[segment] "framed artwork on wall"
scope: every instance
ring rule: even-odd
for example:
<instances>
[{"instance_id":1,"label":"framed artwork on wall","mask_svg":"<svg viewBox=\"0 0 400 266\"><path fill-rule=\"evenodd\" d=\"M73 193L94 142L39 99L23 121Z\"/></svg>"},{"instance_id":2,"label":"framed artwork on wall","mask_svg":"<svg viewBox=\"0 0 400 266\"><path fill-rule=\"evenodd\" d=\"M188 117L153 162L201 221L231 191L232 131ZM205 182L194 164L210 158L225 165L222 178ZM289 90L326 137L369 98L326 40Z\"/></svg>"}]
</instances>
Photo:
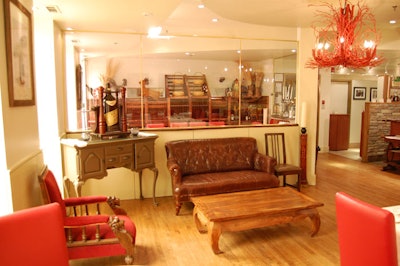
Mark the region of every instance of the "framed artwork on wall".
<instances>
[{"instance_id":1,"label":"framed artwork on wall","mask_svg":"<svg viewBox=\"0 0 400 266\"><path fill-rule=\"evenodd\" d=\"M7 60L7 71L8 81L9 103L10 106L29 106L35 104L34 73L33 64L32 23L31 14L28 9L23 6L18 0L4 0L6 48Z\"/></svg>"},{"instance_id":2,"label":"framed artwork on wall","mask_svg":"<svg viewBox=\"0 0 400 266\"><path fill-rule=\"evenodd\" d=\"M282 73L275 73L274 76L274 81L277 82L283 82L284 78L284 74Z\"/></svg>"},{"instance_id":3,"label":"framed artwork on wall","mask_svg":"<svg viewBox=\"0 0 400 266\"><path fill-rule=\"evenodd\" d=\"M377 88L373 87L371 87L370 90L370 101L372 102L376 102L377 100Z\"/></svg>"},{"instance_id":4,"label":"framed artwork on wall","mask_svg":"<svg viewBox=\"0 0 400 266\"><path fill-rule=\"evenodd\" d=\"M354 87L353 94L353 99L356 100L365 100L366 98L366 87Z\"/></svg>"}]
</instances>

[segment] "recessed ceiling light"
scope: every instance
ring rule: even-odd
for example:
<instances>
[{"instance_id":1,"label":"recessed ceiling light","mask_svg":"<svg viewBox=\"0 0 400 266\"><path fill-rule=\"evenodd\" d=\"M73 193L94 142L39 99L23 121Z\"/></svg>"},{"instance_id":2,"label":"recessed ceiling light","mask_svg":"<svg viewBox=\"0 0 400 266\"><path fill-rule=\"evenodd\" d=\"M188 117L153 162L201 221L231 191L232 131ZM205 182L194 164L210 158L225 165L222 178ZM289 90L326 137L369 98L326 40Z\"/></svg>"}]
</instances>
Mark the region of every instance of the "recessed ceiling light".
<instances>
[{"instance_id":1,"label":"recessed ceiling light","mask_svg":"<svg viewBox=\"0 0 400 266\"><path fill-rule=\"evenodd\" d=\"M158 27L150 27L148 31L148 37L153 38L157 37L161 34L162 28L161 26L156 26Z\"/></svg>"},{"instance_id":2,"label":"recessed ceiling light","mask_svg":"<svg viewBox=\"0 0 400 266\"><path fill-rule=\"evenodd\" d=\"M396 24L398 22L395 20L390 20L389 23L392 24Z\"/></svg>"},{"instance_id":3,"label":"recessed ceiling light","mask_svg":"<svg viewBox=\"0 0 400 266\"><path fill-rule=\"evenodd\" d=\"M56 13L61 14L61 12L58 6L56 5L48 5L50 6L46 6L46 8L48 11L48 12L52 13Z\"/></svg>"},{"instance_id":4,"label":"recessed ceiling light","mask_svg":"<svg viewBox=\"0 0 400 266\"><path fill-rule=\"evenodd\" d=\"M218 22L219 21L218 18L214 18L213 17L212 22Z\"/></svg>"},{"instance_id":5,"label":"recessed ceiling light","mask_svg":"<svg viewBox=\"0 0 400 266\"><path fill-rule=\"evenodd\" d=\"M205 5L204 4L200 4L197 6L200 10L201 9L205 8Z\"/></svg>"}]
</instances>

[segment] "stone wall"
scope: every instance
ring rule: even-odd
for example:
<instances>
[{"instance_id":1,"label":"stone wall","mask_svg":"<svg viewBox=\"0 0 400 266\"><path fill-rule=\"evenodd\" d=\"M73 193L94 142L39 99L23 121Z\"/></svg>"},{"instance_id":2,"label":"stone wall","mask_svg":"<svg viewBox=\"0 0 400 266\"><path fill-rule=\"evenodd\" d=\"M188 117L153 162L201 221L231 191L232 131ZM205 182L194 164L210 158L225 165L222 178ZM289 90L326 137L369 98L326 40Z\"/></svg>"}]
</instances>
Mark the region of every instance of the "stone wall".
<instances>
[{"instance_id":1,"label":"stone wall","mask_svg":"<svg viewBox=\"0 0 400 266\"><path fill-rule=\"evenodd\" d=\"M367 155L368 161L375 161L382 160L385 158L387 143L385 142L383 137L390 134L391 125L391 121L400 121L400 103L373 103L367 102L365 106L364 125L363 130L368 130L367 135Z\"/></svg>"}]
</instances>

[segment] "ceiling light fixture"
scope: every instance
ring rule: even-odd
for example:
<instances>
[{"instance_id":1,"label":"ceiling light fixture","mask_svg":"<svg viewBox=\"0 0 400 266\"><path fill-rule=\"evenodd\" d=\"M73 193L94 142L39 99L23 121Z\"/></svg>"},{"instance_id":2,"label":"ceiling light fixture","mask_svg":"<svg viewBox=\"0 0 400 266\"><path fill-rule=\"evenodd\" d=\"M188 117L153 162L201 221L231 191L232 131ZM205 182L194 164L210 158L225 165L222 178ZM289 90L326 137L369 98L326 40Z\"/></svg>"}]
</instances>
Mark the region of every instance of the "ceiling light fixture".
<instances>
[{"instance_id":1,"label":"ceiling light fixture","mask_svg":"<svg viewBox=\"0 0 400 266\"><path fill-rule=\"evenodd\" d=\"M391 24L395 24L398 22L394 19L392 19L388 22ZM396 5L392 6L392 7L394 11L395 12L397 8L397 6Z\"/></svg>"},{"instance_id":2,"label":"ceiling light fixture","mask_svg":"<svg viewBox=\"0 0 400 266\"><path fill-rule=\"evenodd\" d=\"M318 21L327 25L320 28L313 26L316 36L316 48L312 50L312 58L306 63L306 67L313 68L322 67L320 68L340 66L357 69L359 68L376 66L382 63L384 59L376 55L377 45L379 38L376 29L376 24L375 19L370 10L365 4L358 3L355 5L350 4L345 1L344 7L336 8L331 4L322 2L321 6L329 8L329 12L321 11L317 11Z\"/></svg>"},{"instance_id":3,"label":"ceiling light fixture","mask_svg":"<svg viewBox=\"0 0 400 266\"><path fill-rule=\"evenodd\" d=\"M148 37L151 38L155 38L159 36L161 34L162 28L161 26L156 26L158 27L150 27L148 31Z\"/></svg>"},{"instance_id":4,"label":"ceiling light fixture","mask_svg":"<svg viewBox=\"0 0 400 266\"><path fill-rule=\"evenodd\" d=\"M162 27L160 26L156 26L158 27L151 27L149 28L147 37L151 39L169 39L173 38L173 36L163 35L161 35L162 31ZM166 30L165 33L168 33L168 30Z\"/></svg>"}]
</instances>

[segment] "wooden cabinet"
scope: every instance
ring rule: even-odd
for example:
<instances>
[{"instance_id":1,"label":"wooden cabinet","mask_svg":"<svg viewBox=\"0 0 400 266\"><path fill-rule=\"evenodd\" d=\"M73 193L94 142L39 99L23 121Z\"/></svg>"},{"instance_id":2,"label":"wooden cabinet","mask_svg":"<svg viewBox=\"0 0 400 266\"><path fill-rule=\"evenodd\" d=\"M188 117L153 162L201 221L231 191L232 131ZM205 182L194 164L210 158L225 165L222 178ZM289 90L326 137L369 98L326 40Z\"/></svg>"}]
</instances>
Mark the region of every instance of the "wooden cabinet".
<instances>
[{"instance_id":1,"label":"wooden cabinet","mask_svg":"<svg viewBox=\"0 0 400 266\"><path fill-rule=\"evenodd\" d=\"M85 181L92 178L101 179L107 175L107 169L120 167L124 167L139 173L140 189L140 197L143 198L141 185L142 175L142 170L148 168L154 172L153 195L153 200L155 204L155 187L158 174L158 170L155 166L154 151L154 145L157 135L140 133L139 137L132 137L108 140L95 140L86 142L75 139L61 139L63 157L64 175L64 179L70 181L74 186L75 192L77 196L81 196L81 188Z\"/></svg>"},{"instance_id":2,"label":"wooden cabinet","mask_svg":"<svg viewBox=\"0 0 400 266\"><path fill-rule=\"evenodd\" d=\"M335 151L342 150L347 150L349 146L350 128L350 115L344 114L331 114L330 116L329 139L329 150Z\"/></svg>"},{"instance_id":3,"label":"wooden cabinet","mask_svg":"<svg viewBox=\"0 0 400 266\"><path fill-rule=\"evenodd\" d=\"M135 160L133 161L135 162L134 169L142 169L154 167L155 163L154 158L154 142L152 141L141 141L143 142L138 142L134 143L134 156Z\"/></svg>"},{"instance_id":4,"label":"wooden cabinet","mask_svg":"<svg viewBox=\"0 0 400 266\"><path fill-rule=\"evenodd\" d=\"M106 170L106 166L103 162L105 156L103 148L95 147L91 147L86 149L79 149L76 151L79 158L77 167L74 167L75 171L80 170L79 174L82 180L86 180L91 178L95 178L101 175L107 175ZM74 152L73 150L70 152Z\"/></svg>"}]
</instances>

